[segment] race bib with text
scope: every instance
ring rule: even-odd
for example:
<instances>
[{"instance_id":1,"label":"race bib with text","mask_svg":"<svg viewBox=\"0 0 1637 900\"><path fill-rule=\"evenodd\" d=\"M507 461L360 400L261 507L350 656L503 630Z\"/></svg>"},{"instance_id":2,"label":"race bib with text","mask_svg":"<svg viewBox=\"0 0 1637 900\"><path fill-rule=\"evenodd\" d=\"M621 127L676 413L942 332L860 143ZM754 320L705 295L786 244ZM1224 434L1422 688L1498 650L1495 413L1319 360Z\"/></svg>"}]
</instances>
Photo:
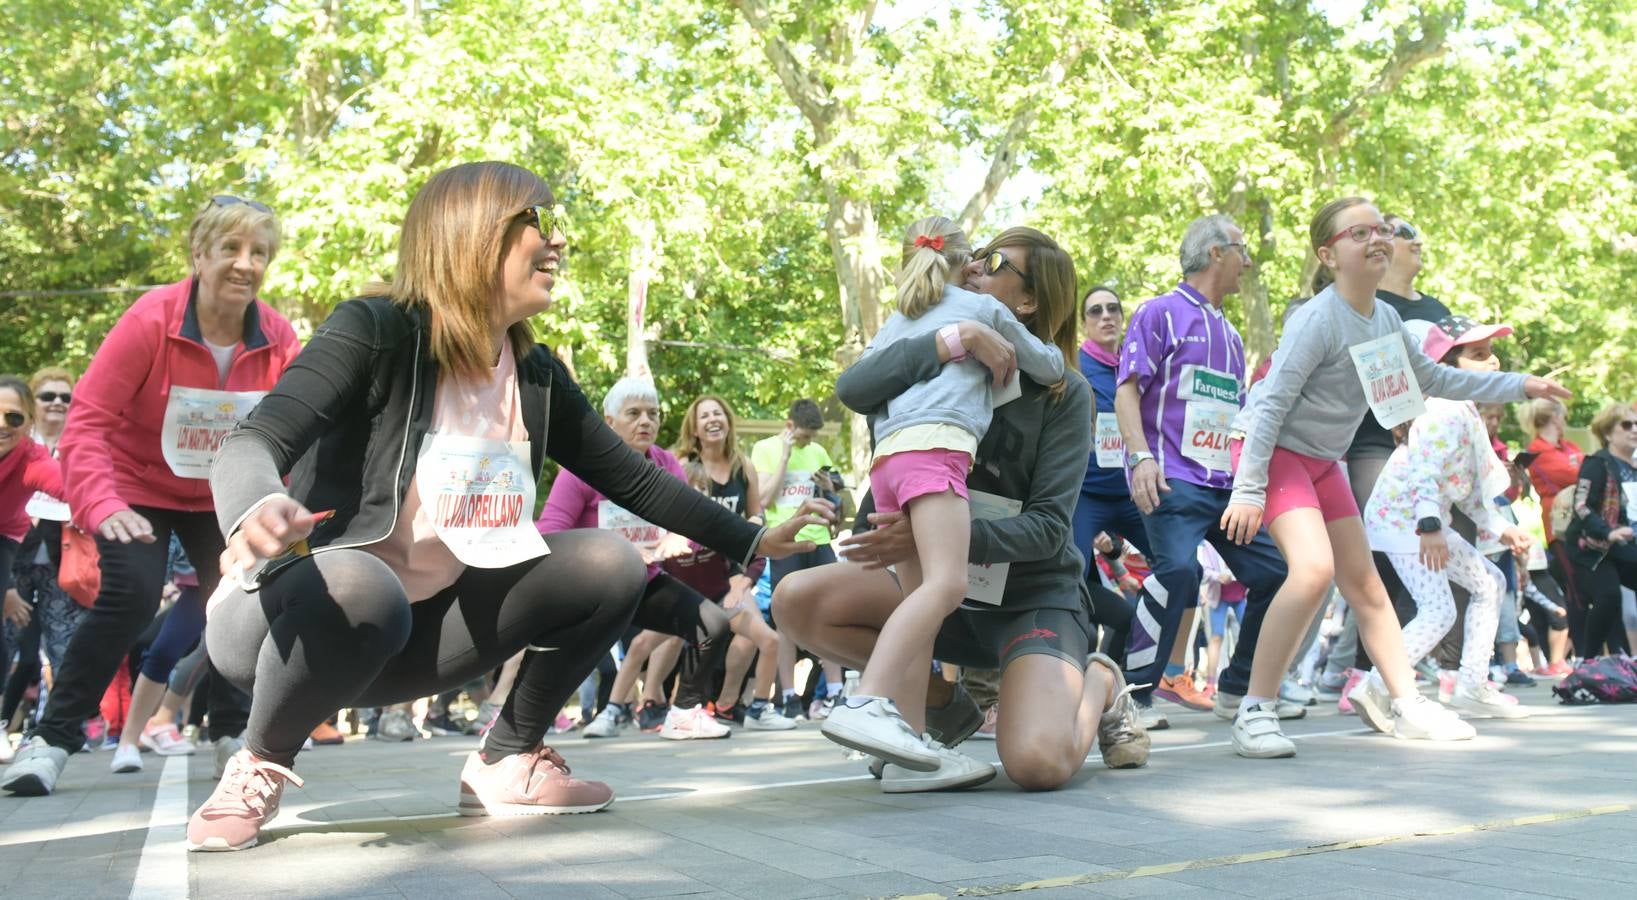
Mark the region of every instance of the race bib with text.
<instances>
[{"instance_id":1,"label":"race bib with text","mask_svg":"<svg viewBox=\"0 0 1637 900\"><path fill-rule=\"evenodd\" d=\"M211 465L221 442L268 392L264 391L235 392L172 386L161 429L162 455L173 473L179 477L204 479L209 477Z\"/></svg>"}]
</instances>

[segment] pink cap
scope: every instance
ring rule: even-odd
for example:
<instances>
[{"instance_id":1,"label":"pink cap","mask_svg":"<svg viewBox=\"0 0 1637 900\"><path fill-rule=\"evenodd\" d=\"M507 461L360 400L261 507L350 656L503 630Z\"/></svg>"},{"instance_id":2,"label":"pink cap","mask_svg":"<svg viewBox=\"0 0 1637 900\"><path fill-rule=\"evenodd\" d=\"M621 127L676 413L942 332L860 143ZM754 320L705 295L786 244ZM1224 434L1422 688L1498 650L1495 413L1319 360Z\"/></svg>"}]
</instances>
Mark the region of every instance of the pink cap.
<instances>
[{"instance_id":1,"label":"pink cap","mask_svg":"<svg viewBox=\"0 0 1637 900\"><path fill-rule=\"evenodd\" d=\"M1445 318L1436 325L1429 327L1422 342L1422 348L1428 357L1440 362L1453 348L1493 338L1511 335L1513 331L1510 326L1503 324L1479 324L1464 316L1454 315Z\"/></svg>"}]
</instances>

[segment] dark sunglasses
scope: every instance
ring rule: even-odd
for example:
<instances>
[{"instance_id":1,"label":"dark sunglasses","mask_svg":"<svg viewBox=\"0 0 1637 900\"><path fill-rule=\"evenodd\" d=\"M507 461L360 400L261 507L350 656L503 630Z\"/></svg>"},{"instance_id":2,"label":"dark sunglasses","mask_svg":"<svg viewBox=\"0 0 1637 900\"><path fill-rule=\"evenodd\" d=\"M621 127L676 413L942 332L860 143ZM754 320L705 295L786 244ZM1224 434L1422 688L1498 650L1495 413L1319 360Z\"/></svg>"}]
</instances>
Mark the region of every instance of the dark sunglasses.
<instances>
[{"instance_id":1,"label":"dark sunglasses","mask_svg":"<svg viewBox=\"0 0 1637 900\"><path fill-rule=\"evenodd\" d=\"M14 429L23 427L27 421L27 417L22 413L14 411L6 411L3 416L5 424L9 427Z\"/></svg>"},{"instance_id":2,"label":"dark sunglasses","mask_svg":"<svg viewBox=\"0 0 1637 900\"><path fill-rule=\"evenodd\" d=\"M249 200L232 195L222 194L211 197L211 205L224 207L242 204L247 206L254 210L272 215L272 209L265 204L258 201Z\"/></svg>"},{"instance_id":3,"label":"dark sunglasses","mask_svg":"<svg viewBox=\"0 0 1637 900\"><path fill-rule=\"evenodd\" d=\"M1119 302L1110 302L1106 304L1094 305L1086 308L1085 313L1085 317L1090 318L1100 318L1105 312L1109 315L1118 316L1122 315L1122 308Z\"/></svg>"},{"instance_id":4,"label":"dark sunglasses","mask_svg":"<svg viewBox=\"0 0 1637 900\"><path fill-rule=\"evenodd\" d=\"M1624 420L1619 423L1619 425L1622 429L1629 430L1637 429L1637 421L1631 420Z\"/></svg>"},{"instance_id":5,"label":"dark sunglasses","mask_svg":"<svg viewBox=\"0 0 1637 900\"><path fill-rule=\"evenodd\" d=\"M38 401L44 403L51 403L59 401L64 404L69 404L71 401L71 392L41 392L36 395Z\"/></svg>"},{"instance_id":6,"label":"dark sunglasses","mask_svg":"<svg viewBox=\"0 0 1637 900\"><path fill-rule=\"evenodd\" d=\"M566 242L567 237L563 219L556 209L544 206L536 205L526 209L519 214L519 218L523 221L535 225L543 241L550 243L554 232L563 233Z\"/></svg>"},{"instance_id":7,"label":"dark sunglasses","mask_svg":"<svg viewBox=\"0 0 1637 900\"><path fill-rule=\"evenodd\" d=\"M1002 269L1008 269L1015 273L1023 282L1026 288L1032 289L1032 280L1029 274L1016 266L999 250L981 252L976 255L983 260L984 273L991 276L998 274Z\"/></svg>"},{"instance_id":8,"label":"dark sunglasses","mask_svg":"<svg viewBox=\"0 0 1637 900\"><path fill-rule=\"evenodd\" d=\"M1414 226L1407 222L1399 221L1394 227L1394 237L1412 241L1419 239L1419 232Z\"/></svg>"}]
</instances>

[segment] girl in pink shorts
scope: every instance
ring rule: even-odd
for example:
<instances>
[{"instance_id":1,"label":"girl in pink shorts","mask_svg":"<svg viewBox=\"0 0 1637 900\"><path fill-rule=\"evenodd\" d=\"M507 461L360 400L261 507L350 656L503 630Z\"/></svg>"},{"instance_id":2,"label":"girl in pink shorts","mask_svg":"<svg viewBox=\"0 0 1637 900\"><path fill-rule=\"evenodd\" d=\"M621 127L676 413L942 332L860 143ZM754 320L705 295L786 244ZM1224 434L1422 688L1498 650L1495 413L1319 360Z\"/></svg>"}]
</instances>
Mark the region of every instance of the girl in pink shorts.
<instances>
[{"instance_id":1,"label":"girl in pink shorts","mask_svg":"<svg viewBox=\"0 0 1637 900\"><path fill-rule=\"evenodd\" d=\"M1376 289L1393 256L1395 230L1369 200L1353 196L1328 203L1313 219L1309 235L1323 275L1334 280L1288 319L1266 378L1254 386L1234 428L1244 435L1232 496L1220 524L1229 539L1247 544L1264 523L1290 568L1264 619L1241 716L1260 715L1260 705L1276 696L1280 682L1332 581L1358 617L1360 636L1379 673L1360 681L1348 698L1371 728L1405 738L1448 740L1471 738L1473 729L1417 692L1397 620L1375 567L1361 517L1338 463L1364 416L1373 413L1385 428L1409 420L1425 409L1424 394L1458 400L1514 401L1529 396L1568 396L1558 383L1522 374L1465 370L1437 364L1407 332L1393 307L1376 299ZM1294 755L1287 738L1264 730L1257 734L1257 756Z\"/></svg>"},{"instance_id":2,"label":"girl in pink shorts","mask_svg":"<svg viewBox=\"0 0 1637 900\"><path fill-rule=\"evenodd\" d=\"M978 446L990 425L994 401L990 371L975 360L967 360L957 324L975 320L995 329L1014 345L1020 370L1038 383L1049 386L1062 380L1067 365L1061 350L1038 339L997 299L961 289L948 281L972 256L966 236L951 219L930 216L912 224L904 240L902 265L896 276L897 310L877 333L865 356L902 340L939 340L949 348L949 360L936 377L915 385L888 403L885 413L872 421L876 453L869 477L878 512L904 511L915 538L917 557L899 564L896 571L905 596L883 627L856 691L835 707L821 731L833 741L912 770L933 771L939 767L939 756L900 715L893 697L925 697L934 640L941 622L961 604L967 593L967 563L971 518L966 478Z\"/></svg>"}]
</instances>

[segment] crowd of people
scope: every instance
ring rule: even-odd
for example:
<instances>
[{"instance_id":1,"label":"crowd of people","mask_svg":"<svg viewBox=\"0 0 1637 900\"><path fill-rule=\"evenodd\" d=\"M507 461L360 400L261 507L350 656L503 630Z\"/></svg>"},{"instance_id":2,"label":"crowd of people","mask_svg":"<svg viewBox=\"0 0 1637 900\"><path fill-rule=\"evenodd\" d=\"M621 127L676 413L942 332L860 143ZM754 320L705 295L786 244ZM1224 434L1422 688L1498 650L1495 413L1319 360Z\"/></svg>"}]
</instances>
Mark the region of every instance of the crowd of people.
<instances>
[{"instance_id":1,"label":"crowd of people","mask_svg":"<svg viewBox=\"0 0 1637 900\"><path fill-rule=\"evenodd\" d=\"M301 342L259 290L281 243L275 211L253 200L220 194L193 218L188 277L142 296L118 321L81 377L57 366L0 381L0 566L5 582L0 789L25 796L55 793L70 753L110 748L113 773L140 772L144 756L214 752L218 785L187 825L194 850L254 847L307 748L344 741L344 726L390 742L450 734L482 735L457 776L462 815L593 813L613 801L611 787L570 773L566 742L650 731L667 740L708 740L814 722L827 739L865 755L884 792L966 789L994 779L998 769L956 749L966 739L994 739L1007 777L1027 791L1061 788L1095 751L1114 769L1146 764L1150 731L1169 726L1158 700L1231 719L1233 751L1251 759L1295 756L1282 725L1324 699L1401 740L1470 739L1470 717L1524 717L1514 692L1602 654L1630 653L1637 572L1637 405L1612 402L1589 423L1597 453L1569 441L1564 389L1551 379L1500 371L1507 325L1469 320L1415 289L1425 239L1410 222L1356 196L1326 204L1312 219L1313 284L1287 311L1279 346L1255 373L1224 307L1253 263L1241 227L1222 214L1193 221L1180 235L1180 284L1130 310L1111 286L1081 290L1072 258L1043 232L1012 226L980 245L944 216L918 219L904 236L895 313L834 386L840 404L871 419L872 461L852 522L839 521L847 489L821 440L822 406L795 399L781 433L742 447L732 405L714 394L690 400L674 448L660 447L662 377L624 377L594 404L528 324L549 308L567 240L550 186L516 165L475 162L440 171L407 208L392 280L364 286ZM1516 454L1499 437L1510 403L1531 443ZM557 467L543 504L535 496L549 460Z\"/></svg>"}]
</instances>

